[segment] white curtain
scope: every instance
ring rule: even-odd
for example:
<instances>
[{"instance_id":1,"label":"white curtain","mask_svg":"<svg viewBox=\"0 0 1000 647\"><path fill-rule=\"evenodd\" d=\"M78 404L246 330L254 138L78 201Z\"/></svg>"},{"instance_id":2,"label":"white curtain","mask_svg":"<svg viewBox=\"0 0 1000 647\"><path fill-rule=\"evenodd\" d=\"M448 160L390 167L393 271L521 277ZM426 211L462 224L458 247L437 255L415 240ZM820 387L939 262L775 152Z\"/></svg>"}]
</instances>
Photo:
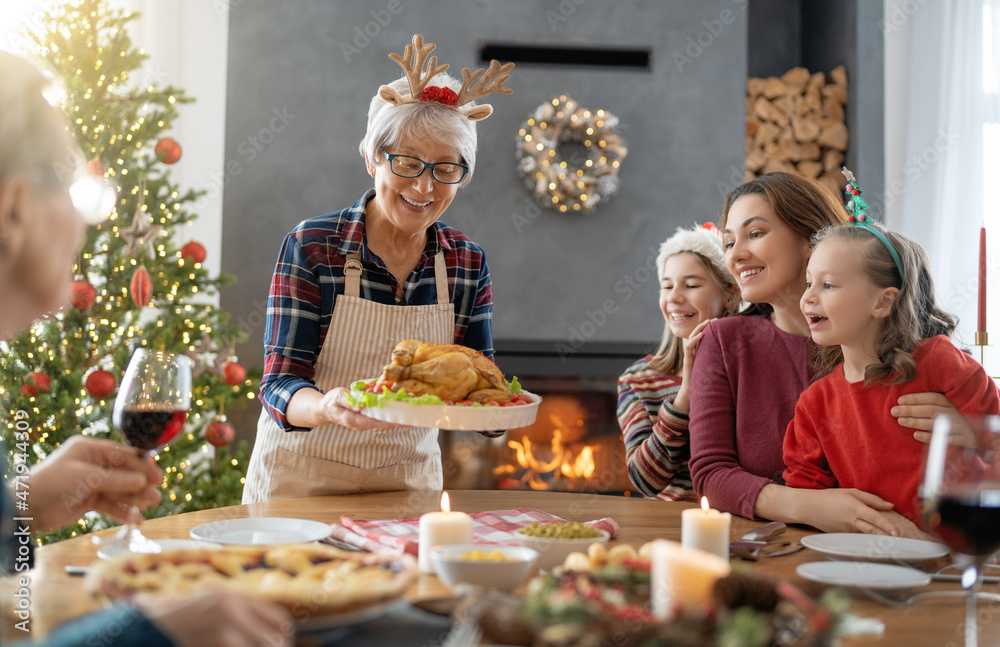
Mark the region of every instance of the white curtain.
<instances>
[{"instance_id":1,"label":"white curtain","mask_svg":"<svg viewBox=\"0 0 1000 647\"><path fill-rule=\"evenodd\" d=\"M134 46L144 50L150 57L143 71L160 86L172 85L182 89L196 102L178 106L179 116L170 132L163 134L177 140L182 149L182 159L171 168L171 178L185 191L190 189L207 191L205 197L187 206L198 214L197 220L178 232L179 245L191 239L201 242L208 252L204 265L214 276L221 268L222 202L223 187L226 181L224 160L229 0L107 0L111 6L139 13L140 17L129 24L128 30ZM219 302L217 296L209 301Z\"/></svg>"},{"instance_id":2,"label":"white curtain","mask_svg":"<svg viewBox=\"0 0 1000 647\"><path fill-rule=\"evenodd\" d=\"M984 195L990 197L1000 181L1000 177L984 177L984 131L989 123L998 119L997 95L984 90L984 51L988 53L986 69L994 76L1000 68L993 59L1000 29L1000 0L888 0L885 5L887 162L885 196L887 225L917 240L929 253L940 303L960 318L959 342L973 344L977 315L979 229L987 223L989 257L1000 260L1000 215L994 202L988 211ZM992 328L994 349L1000 342L1000 277L995 261L988 276L989 295L988 328ZM993 375L1000 374L995 353L988 353L984 362ZM993 15L992 30L984 35L984 6Z\"/></svg>"}]
</instances>

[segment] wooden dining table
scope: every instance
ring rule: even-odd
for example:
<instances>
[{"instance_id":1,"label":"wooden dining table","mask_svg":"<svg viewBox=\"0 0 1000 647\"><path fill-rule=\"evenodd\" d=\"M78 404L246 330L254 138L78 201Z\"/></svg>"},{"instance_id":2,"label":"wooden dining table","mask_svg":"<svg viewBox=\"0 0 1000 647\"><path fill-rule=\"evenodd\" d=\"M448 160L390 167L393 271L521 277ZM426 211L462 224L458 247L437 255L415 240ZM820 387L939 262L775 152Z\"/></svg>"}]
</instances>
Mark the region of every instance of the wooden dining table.
<instances>
[{"instance_id":1,"label":"wooden dining table","mask_svg":"<svg viewBox=\"0 0 1000 647\"><path fill-rule=\"evenodd\" d=\"M580 522L610 517L620 525L621 531L611 544L626 543L636 547L658 538L681 541L681 512L692 504L588 493L455 490L449 492L452 509L470 512L524 508L538 509L569 520ZM248 517L283 517L338 523L343 515L356 519L387 519L416 516L439 509L441 491L410 491L299 498L197 511L144 521L142 531L153 539L188 538L192 527L211 522ZM89 536L81 536L38 548L30 585L32 638L43 635L58 625L100 607L100 603L85 591L83 578L67 574L67 566L87 566L97 560L97 548ZM891 608L860 595L852 596L852 615L882 622L885 629L879 633L843 637L842 647L877 645L888 647L921 645L946 647L963 645L964 602L961 598L944 598L917 602L905 608ZM785 578L811 595L818 595L828 587L805 580L796 573L796 567L803 563L826 560L825 556L808 548L788 555L745 563L755 571ZM1000 645L1000 602L979 601L980 645ZM404 596L414 603L448 597L452 592L432 574L421 574ZM10 622L13 577L2 580L0 605L5 625ZM734 516L730 533L733 541L762 523ZM796 543L814 530L791 526L781 537ZM961 590L958 582L933 582L920 590ZM998 591L997 584L985 585L984 590ZM97 533L108 538L114 530Z\"/></svg>"}]
</instances>

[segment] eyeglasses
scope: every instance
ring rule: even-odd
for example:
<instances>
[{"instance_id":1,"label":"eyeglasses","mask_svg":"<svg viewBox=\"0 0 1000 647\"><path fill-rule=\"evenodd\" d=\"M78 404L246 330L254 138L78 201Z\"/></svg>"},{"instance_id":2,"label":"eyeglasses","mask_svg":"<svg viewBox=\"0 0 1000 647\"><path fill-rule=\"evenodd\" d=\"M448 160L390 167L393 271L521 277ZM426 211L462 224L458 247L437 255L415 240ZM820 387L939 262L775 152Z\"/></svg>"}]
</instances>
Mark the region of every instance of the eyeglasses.
<instances>
[{"instance_id":1,"label":"eyeglasses","mask_svg":"<svg viewBox=\"0 0 1000 647\"><path fill-rule=\"evenodd\" d=\"M414 178L420 176L425 169L430 169L432 178L440 183L449 184L456 184L460 182L468 171L468 166L462 164L445 162L439 163L428 163L415 157L402 155L390 154L383 146L382 151L389 163L391 171L398 176L408 178Z\"/></svg>"}]
</instances>

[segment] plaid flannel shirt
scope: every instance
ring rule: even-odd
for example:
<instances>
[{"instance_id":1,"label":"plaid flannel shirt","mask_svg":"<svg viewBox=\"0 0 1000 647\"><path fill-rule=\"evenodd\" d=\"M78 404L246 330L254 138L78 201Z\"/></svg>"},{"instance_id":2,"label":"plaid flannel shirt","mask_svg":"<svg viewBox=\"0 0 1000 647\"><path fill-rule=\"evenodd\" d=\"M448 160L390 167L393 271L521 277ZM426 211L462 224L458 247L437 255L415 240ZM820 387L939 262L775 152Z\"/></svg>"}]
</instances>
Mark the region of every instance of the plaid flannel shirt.
<instances>
[{"instance_id":1,"label":"plaid flannel shirt","mask_svg":"<svg viewBox=\"0 0 1000 647\"><path fill-rule=\"evenodd\" d=\"M284 431L307 430L289 424L284 412L292 395L301 388L315 388L315 364L325 339L337 297L344 292L344 266L348 254L360 252L364 269L361 279L361 298L389 305L424 305L436 303L434 258L439 251L444 252L452 303L455 307L454 342L481 351L488 357L494 354L492 339L492 290L490 274L483 249L459 231L437 221L428 230L428 240L421 260L405 284L401 286L379 257L373 254L366 245L365 220L367 202L376 195L373 188L349 208L303 221L285 237L272 279L267 305L267 318L264 338L265 363L260 392L262 406Z\"/></svg>"}]
</instances>

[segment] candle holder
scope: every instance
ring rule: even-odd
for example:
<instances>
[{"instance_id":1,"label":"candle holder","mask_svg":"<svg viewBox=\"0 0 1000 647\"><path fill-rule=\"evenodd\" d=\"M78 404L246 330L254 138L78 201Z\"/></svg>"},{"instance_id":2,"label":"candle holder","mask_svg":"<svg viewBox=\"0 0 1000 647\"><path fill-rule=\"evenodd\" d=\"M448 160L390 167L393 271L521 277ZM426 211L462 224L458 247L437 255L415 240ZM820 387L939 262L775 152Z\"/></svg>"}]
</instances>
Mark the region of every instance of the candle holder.
<instances>
[{"instance_id":1,"label":"candle holder","mask_svg":"<svg viewBox=\"0 0 1000 647\"><path fill-rule=\"evenodd\" d=\"M975 334L975 345L980 348L980 363L985 366L985 347L989 345L988 338L988 331L977 331Z\"/></svg>"}]
</instances>

